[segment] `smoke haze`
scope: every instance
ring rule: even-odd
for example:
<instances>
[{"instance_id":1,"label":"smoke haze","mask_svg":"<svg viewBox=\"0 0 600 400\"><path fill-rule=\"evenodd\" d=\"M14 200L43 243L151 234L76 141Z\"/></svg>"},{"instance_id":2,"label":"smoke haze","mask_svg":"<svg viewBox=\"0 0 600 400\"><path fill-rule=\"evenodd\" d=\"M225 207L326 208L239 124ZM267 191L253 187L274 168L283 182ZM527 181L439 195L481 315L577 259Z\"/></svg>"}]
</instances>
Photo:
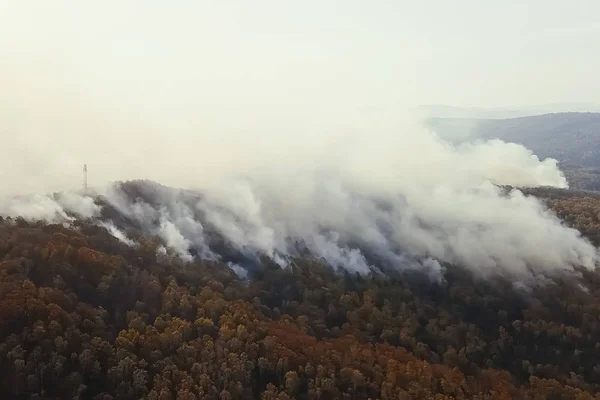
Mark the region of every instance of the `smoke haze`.
<instances>
[{"instance_id":1,"label":"smoke haze","mask_svg":"<svg viewBox=\"0 0 600 400\"><path fill-rule=\"evenodd\" d=\"M328 51L329 42L320 48L286 36L268 36L254 30L247 38L227 9L207 4L210 14L188 13L181 5L167 11L154 3L141 10L126 4L113 16L114 5L101 8L57 2L50 10L41 4L25 23L30 7L11 4L1 14L0 114L3 156L0 160L0 214L30 218L67 221L77 216L95 219L114 236L128 245L136 245L120 225L101 216L107 205L138 224L145 233L158 236L185 261L192 261L191 247L203 258L219 258L208 232L215 233L248 259L265 254L283 266L297 253L296 241L335 267L365 274L374 268L423 268L439 278L443 262L461 264L481 273L505 272L525 277L535 271L553 271L579 265L593 268L597 251L574 230L565 227L537 201L515 191L503 196L495 185L567 187L567 183L554 160L540 160L523 146L495 141L454 146L422 128L408 107L396 107L393 112L363 112L364 102L377 97L381 90L367 85L360 61L338 69L326 65L333 59L339 68L347 59ZM137 200L113 182L144 178L172 186L198 190L192 195L146 182L137 184L144 200ZM396 95L381 104L412 104L408 71L397 70ZM91 185L98 191L99 197L82 196L75 191L81 185L83 163L89 163ZM62 194L45 196L54 190Z\"/></svg>"}]
</instances>

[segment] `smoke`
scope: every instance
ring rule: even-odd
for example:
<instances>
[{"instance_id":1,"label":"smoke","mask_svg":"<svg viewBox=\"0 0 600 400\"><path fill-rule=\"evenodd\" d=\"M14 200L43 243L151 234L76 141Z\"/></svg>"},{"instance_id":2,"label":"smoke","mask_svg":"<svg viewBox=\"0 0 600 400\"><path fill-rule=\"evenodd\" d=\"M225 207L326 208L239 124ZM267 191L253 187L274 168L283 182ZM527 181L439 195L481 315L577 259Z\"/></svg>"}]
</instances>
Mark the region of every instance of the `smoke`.
<instances>
[{"instance_id":1,"label":"smoke","mask_svg":"<svg viewBox=\"0 0 600 400\"><path fill-rule=\"evenodd\" d=\"M52 221L56 220L71 221L78 217L83 218L90 218L100 215L101 207L97 205L92 197L85 196L72 192L63 192L51 196L38 194L31 195L5 196L0 199L0 213L9 216L21 216L28 219Z\"/></svg>"},{"instance_id":2,"label":"smoke","mask_svg":"<svg viewBox=\"0 0 600 400\"><path fill-rule=\"evenodd\" d=\"M399 130L395 136L375 133L368 136L356 136L322 153L315 152L297 163L280 162L274 156L269 166L244 169L198 191L182 191L145 181L104 186L97 195L89 196L66 191L50 196L36 195L5 198L0 204L1 214L53 221L71 221L76 218L90 218L105 228L117 239L129 245L136 244L125 233L128 227L136 225L143 234L157 236L184 261L192 261L196 256L205 259L220 259L236 266L236 271L241 277L240 268L249 268L264 255L283 267L303 251L322 259L334 268L364 274L374 271L420 269L439 281L443 272L440 262L466 266L483 275L506 273L524 279L536 273L567 269L579 264L592 269L596 261L596 250L574 230L566 227L538 201L516 190L504 195L495 184L523 186L542 185L565 187L567 182L553 160L539 160L522 146L495 141L453 147L427 131L418 131L416 126L408 133ZM110 208L116 212L111 216L104 212Z\"/></svg>"},{"instance_id":3,"label":"smoke","mask_svg":"<svg viewBox=\"0 0 600 400\"><path fill-rule=\"evenodd\" d=\"M160 12L150 18L147 11L129 20L127 12L116 23L106 11L107 24L90 29L81 21L49 25L40 19L46 41L37 41L36 29L21 26L20 41L10 34L16 25L4 17L0 46L4 61L0 65L0 132L3 141L0 162L0 214L37 219L71 221L75 218L90 218L123 242L134 245L128 231L133 225L146 235L159 236L170 250L187 262L196 258L224 260L237 268L250 268L264 256L284 267L294 255L309 253L337 268L363 274L372 271L420 269L439 279L445 262L463 265L484 275L502 272L523 278L535 273L569 269L575 264L593 268L597 258L596 249L572 229L567 228L538 201L514 191L505 196L495 185L568 187L555 160L540 160L523 146L496 141L452 145L425 129L411 112L362 113L368 93L355 88L343 71L326 71L332 53L299 47L274 49L247 38L222 35L218 46L208 39L216 35L198 35L188 30L209 27L194 20L158 31L151 29L164 23ZM90 183L99 195L78 195L83 164L88 163ZM124 185L111 182L142 178L194 191L181 191L146 182ZM66 16L81 9L68 7ZM48 10L54 20L61 12ZM210 29L221 29L217 22Z\"/></svg>"},{"instance_id":4,"label":"smoke","mask_svg":"<svg viewBox=\"0 0 600 400\"><path fill-rule=\"evenodd\" d=\"M93 219L124 244L136 245L124 232L136 228L143 234L161 237L167 247L184 261L191 262L196 258L226 261L242 278L265 256L284 268L292 257L306 254L323 260L336 269L362 274L419 269L435 280L443 279L443 263L462 265L483 276L502 274L525 280L538 274L572 269L575 265L594 268L597 257L596 249L575 230L566 227L535 198L526 196L516 189L507 194L491 182L506 184L537 184L565 186L564 178L551 160L539 161L522 147L495 141L453 149L432 136L428 139L438 144L438 157L425 164L408 154L388 160L399 170L373 169L362 173L359 166L328 159L318 164L287 166L256 171L243 177L235 177L199 191L180 190L145 181L111 184L92 197L73 193L15 198L0 208L0 213L56 221L72 220L76 217ZM489 154L512 160L511 169L485 156Z\"/></svg>"},{"instance_id":5,"label":"smoke","mask_svg":"<svg viewBox=\"0 0 600 400\"><path fill-rule=\"evenodd\" d=\"M98 225L106 229L110 234L121 242L131 247L135 247L137 244L135 241L127 237L125 233L117 228L114 224L110 222L100 221Z\"/></svg>"}]
</instances>

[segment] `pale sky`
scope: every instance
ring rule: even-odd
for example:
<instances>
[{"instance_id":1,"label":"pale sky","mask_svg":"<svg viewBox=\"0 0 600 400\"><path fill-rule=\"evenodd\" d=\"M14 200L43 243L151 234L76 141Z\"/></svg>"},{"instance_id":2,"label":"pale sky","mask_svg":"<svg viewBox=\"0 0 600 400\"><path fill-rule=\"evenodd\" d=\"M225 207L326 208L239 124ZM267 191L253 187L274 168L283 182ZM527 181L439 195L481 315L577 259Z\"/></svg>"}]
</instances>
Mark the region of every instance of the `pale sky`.
<instances>
[{"instance_id":1,"label":"pale sky","mask_svg":"<svg viewBox=\"0 0 600 400\"><path fill-rule=\"evenodd\" d=\"M78 181L82 162L91 163L91 176L101 170L106 180L146 177L160 180L173 174L170 166L186 171L199 166L187 160L200 157L207 165L225 169L233 160L260 158L257 148L291 158L303 144L324 151L336 142L336 135L348 135L354 130L374 131L375 118L384 118L408 107L424 104L447 104L457 106L514 106L568 102L596 102L600 91L600 2L596 0L559 1L555 0L503 1L464 0L386 1L330 0L274 1L254 0L134 1L0 0L0 135L3 146L0 177L6 186L7 175L30 183L22 177L36 177L38 183L63 178L61 185Z\"/></svg>"},{"instance_id":2,"label":"pale sky","mask_svg":"<svg viewBox=\"0 0 600 400\"><path fill-rule=\"evenodd\" d=\"M596 101L600 88L600 2L592 0L507 0L494 2L477 0L373 1L344 0L266 1L103 1L99 2L6 0L0 3L0 55L10 61L16 53L69 68L68 78L90 84L111 80L110 90L120 90L126 95L158 93L174 107L190 103L188 98L170 96L184 85L195 103L209 103L218 113L223 102L231 113L239 108L288 107L310 107L344 113L353 108L440 103L461 106L508 106L573 101ZM112 87L116 81L123 85L118 89Z\"/></svg>"}]
</instances>

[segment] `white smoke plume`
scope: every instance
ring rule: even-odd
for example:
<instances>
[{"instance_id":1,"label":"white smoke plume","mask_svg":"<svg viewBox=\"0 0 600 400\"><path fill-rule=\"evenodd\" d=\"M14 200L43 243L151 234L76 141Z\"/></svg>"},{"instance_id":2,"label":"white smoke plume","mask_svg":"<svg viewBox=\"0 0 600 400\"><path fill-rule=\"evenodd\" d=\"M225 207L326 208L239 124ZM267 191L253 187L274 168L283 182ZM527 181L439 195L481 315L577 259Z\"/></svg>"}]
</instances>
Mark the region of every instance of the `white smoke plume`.
<instances>
[{"instance_id":1,"label":"white smoke plume","mask_svg":"<svg viewBox=\"0 0 600 400\"><path fill-rule=\"evenodd\" d=\"M73 192L64 192L54 195L41 195L43 194L9 196L5 194L0 200L0 213L9 216L21 216L30 220L63 221L72 221L76 218L91 218L99 215L101 207L97 205L92 197L86 196Z\"/></svg>"},{"instance_id":2,"label":"white smoke plume","mask_svg":"<svg viewBox=\"0 0 600 400\"><path fill-rule=\"evenodd\" d=\"M594 268L598 251L576 231L566 227L539 202L516 191L504 196L496 185L567 187L567 183L555 160L540 160L523 146L497 141L452 145L422 128L414 115L399 111L393 115L366 116L360 112L366 93L352 94L353 81L343 81L343 72L335 71L327 80L321 73L332 55L299 48L263 49L247 36L234 37L203 34L193 29L221 29L223 25L180 14L190 24L173 24L152 6L143 9L123 6L122 13L72 4L35 13L14 5L0 14L0 134L3 140L0 161L0 214L35 219L71 221L75 218L91 218L127 244L127 228L115 220L102 220L108 207L146 234L157 236L184 260L219 258L238 266L265 255L284 267L293 256L305 250L334 267L360 273L385 269L423 269L433 277L442 275L444 262L460 264L485 274L502 272L524 277L536 272L568 269L575 265ZM84 162L90 166L89 180L99 196L76 194ZM145 182L128 187L111 182L145 178L170 186L197 190L189 193ZM314 64L297 67L299 51ZM20 19L36 19L25 27L14 22ZM223 41L217 46L211 41L217 36ZM233 254L219 254L224 247ZM285 73L294 67L295 75Z\"/></svg>"},{"instance_id":3,"label":"white smoke plume","mask_svg":"<svg viewBox=\"0 0 600 400\"><path fill-rule=\"evenodd\" d=\"M551 160L540 162L522 147L495 142L458 149L442 146L434 136L430 139L445 149L444 156L430 161L429 166L419 165L409 158L390 159L403 177L395 177L388 169L372 170L372 178L359 174L360 168L343 162L315 164L308 169L299 166L260 171L243 178L234 178L198 192L173 189L146 181L110 185L101 191L94 204L91 197L74 194L13 200L1 209L1 213L34 219L71 220L76 216L97 219L114 237L130 245L135 245L110 219L125 218L145 234L158 236L185 261L192 261L196 256L205 259L221 259L235 266L239 276L245 261L255 262L263 255L284 266L304 249L311 255L323 259L334 268L365 274L375 271L420 269L438 281L444 272L440 262L463 265L483 275L502 273L523 279L537 273L571 269L575 264L593 268L597 258L596 249L572 229L566 227L535 198L524 196L518 189L505 194L493 183L565 186L564 179ZM495 147L493 154L512 156L513 168L505 169L502 164L486 163L480 152L490 152ZM237 253L234 262L220 252L223 248L215 236ZM103 215L99 208L116 210L115 215ZM428 174L424 172L437 163L437 167Z\"/></svg>"},{"instance_id":4,"label":"white smoke plume","mask_svg":"<svg viewBox=\"0 0 600 400\"><path fill-rule=\"evenodd\" d=\"M98 225L106 229L110 234L121 242L131 247L137 246L137 243L133 240L127 237L125 233L117 228L114 224L110 222L100 221Z\"/></svg>"}]
</instances>

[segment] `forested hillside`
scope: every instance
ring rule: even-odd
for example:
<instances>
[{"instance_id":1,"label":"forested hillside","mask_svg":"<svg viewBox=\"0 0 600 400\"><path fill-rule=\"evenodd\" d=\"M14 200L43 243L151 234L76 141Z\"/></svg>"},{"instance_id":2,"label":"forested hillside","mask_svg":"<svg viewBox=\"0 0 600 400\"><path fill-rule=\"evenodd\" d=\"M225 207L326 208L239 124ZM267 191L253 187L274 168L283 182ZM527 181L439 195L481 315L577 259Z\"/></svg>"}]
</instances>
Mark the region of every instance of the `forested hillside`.
<instances>
[{"instance_id":1,"label":"forested hillside","mask_svg":"<svg viewBox=\"0 0 600 400\"><path fill-rule=\"evenodd\" d=\"M445 265L444 281L435 283L415 272L399 277L363 276L335 271L319 260L308 257L297 258L285 269L265 259L247 280L239 278L225 263L201 261L182 262L177 256L159 251L162 242L157 237L136 237L137 246L129 246L113 237L106 229L81 220L69 227L8 218L0 220L0 395L7 399L253 399L580 399L600 398L600 274L587 270L550 276L531 286L516 285L509 277L483 281L459 266ZM581 230L597 244L600 239L600 198L583 192L537 189L529 191L545 200L568 223Z\"/></svg>"}]
</instances>

